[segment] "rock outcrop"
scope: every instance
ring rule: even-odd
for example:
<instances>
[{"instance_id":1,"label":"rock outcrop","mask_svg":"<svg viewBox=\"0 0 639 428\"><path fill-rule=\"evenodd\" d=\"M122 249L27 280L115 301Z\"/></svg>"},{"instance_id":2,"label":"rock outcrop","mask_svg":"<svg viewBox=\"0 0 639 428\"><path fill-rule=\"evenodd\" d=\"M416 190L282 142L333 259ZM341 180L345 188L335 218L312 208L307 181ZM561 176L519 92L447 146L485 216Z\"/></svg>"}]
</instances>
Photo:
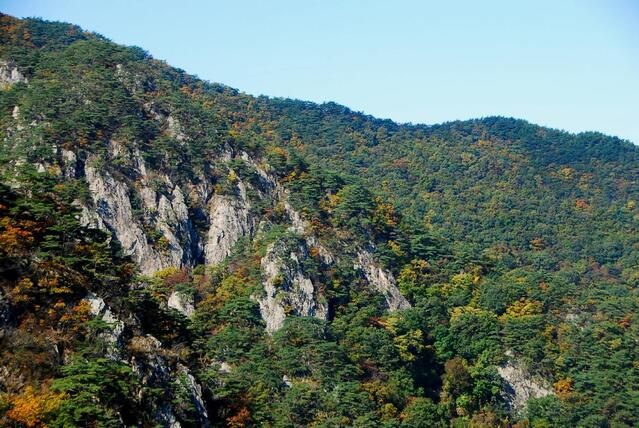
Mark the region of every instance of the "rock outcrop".
<instances>
[{"instance_id":1,"label":"rock outcrop","mask_svg":"<svg viewBox=\"0 0 639 428\"><path fill-rule=\"evenodd\" d=\"M266 256L261 260L261 266L264 290L264 295L257 298L262 316L266 323L267 331L272 332L278 330L283 324L285 317L289 314L300 316L312 316L323 319L327 318L328 310L327 302L322 302L318 291L318 287L305 272L302 265L302 261L310 256L305 241L301 239L293 246L288 246L284 240L277 241L269 246Z\"/></svg>"},{"instance_id":2,"label":"rock outcrop","mask_svg":"<svg viewBox=\"0 0 639 428\"><path fill-rule=\"evenodd\" d=\"M100 319L108 324L108 329L100 333L100 336L108 346L107 352L107 356L112 359L119 359L121 356L122 340L122 336L125 326L124 322L123 322L117 318L102 298L90 292L83 300L88 303L90 313L96 318Z\"/></svg>"},{"instance_id":3,"label":"rock outcrop","mask_svg":"<svg viewBox=\"0 0 639 428\"><path fill-rule=\"evenodd\" d=\"M151 335L133 337L130 346L136 350L136 354L132 357L130 363L133 371L145 387L160 388L173 391L173 399L168 395L160 398L160 401L156 403L156 417L163 426L178 428L182 426L179 420L185 416L182 406L188 404L181 401L188 400L194 409L189 416L195 418L197 426L209 427L209 417L202 396L202 389L190 372L188 368L179 363L175 363L174 359L167 356L160 342ZM139 397L143 400L154 399L151 397Z\"/></svg>"},{"instance_id":4,"label":"rock outcrop","mask_svg":"<svg viewBox=\"0 0 639 428\"><path fill-rule=\"evenodd\" d=\"M202 174L192 179L175 183L164 173L149 170L134 142L128 147L116 141L111 141L108 148L108 159L92 155L80 163L74 151L60 150L60 170L67 177L85 176L93 202L89 208L81 204L83 224L101 228L112 233L122 246L125 252L133 257L143 274L149 275L168 267L193 266L204 263L208 265L218 264L226 258L240 239L253 236L258 220L252 210L252 202L248 195L250 189L259 198L271 201L277 196L275 179L266 173L245 152L240 159L258 171L258 182L256 187L237 178L234 184L235 191L230 194L215 193L213 178ZM130 168L134 176L126 179L110 172L110 168L96 166L115 161ZM218 154L222 165L236 158L230 150L225 149ZM199 209L202 214L198 228L194 223L191 208Z\"/></svg>"},{"instance_id":5,"label":"rock outcrop","mask_svg":"<svg viewBox=\"0 0 639 428\"><path fill-rule=\"evenodd\" d=\"M126 253L131 255L138 265L143 273L147 274L155 272L167 266L163 261L161 256L154 250L148 242L145 234L141 227L134 217L127 186L113 178L107 171L100 171L92 164L93 158L88 158L85 167L85 175L93 201L96 213L105 225L116 237Z\"/></svg>"},{"instance_id":6,"label":"rock outcrop","mask_svg":"<svg viewBox=\"0 0 639 428\"><path fill-rule=\"evenodd\" d=\"M207 236L207 241L204 248L205 258L206 265L216 264L220 262L229 255L234 245L238 242L240 238L247 236L252 236L255 228L256 221L251 212L251 206L247 196L246 187L240 180L237 185L239 195L237 197L222 195L214 195L209 204L209 212L210 224Z\"/></svg>"},{"instance_id":7,"label":"rock outcrop","mask_svg":"<svg viewBox=\"0 0 639 428\"><path fill-rule=\"evenodd\" d=\"M159 388L166 391L173 391L172 395L179 395L179 399L187 399L192 405L188 418L195 418L197 425L205 427L209 426L209 420L202 393L202 389L187 367L177 362L174 356L164 348L159 340L148 334L138 335L126 340L123 333L129 322L134 322L129 327L133 330L139 328L133 319L126 322L120 320L102 298L90 292L83 300L88 305L90 314L106 323L108 327L101 331L99 336L109 346L106 350L106 356L111 359L118 360L128 363L142 385L146 388ZM162 397L157 397L141 394L137 398L142 401L148 401L148 407L156 409L156 418L164 426L177 428L182 426L179 421L186 417L184 412L168 394Z\"/></svg>"},{"instance_id":8,"label":"rock outcrop","mask_svg":"<svg viewBox=\"0 0 639 428\"><path fill-rule=\"evenodd\" d=\"M188 318L192 316L195 310L194 302L192 297L185 294L177 291L173 291L168 299L167 306L178 311Z\"/></svg>"},{"instance_id":9,"label":"rock outcrop","mask_svg":"<svg viewBox=\"0 0 639 428\"><path fill-rule=\"evenodd\" d=\"M17 83L27 83L27 79L14 63L10 62L11 61L0 60L0 89L13 85Z\"/></svg>"},{"instance_id":10,"label":"rock outcrop","mask_svg":"<svg viewBox=\"0 0 639 428\"><path fill-rule=\"evenodd\" d=\"M201 426L209 426L208 415L204 401L202 397L202 387L196 381L196 380L187 367L179 364L177 370L177 378L180 385L185 391L195 408L195 412L199 417Z\"/></svg>"},{"instance_id":11,"label":"rock outcrop","mask_svg":"<svg viewBox=\"0 0 639 428\"><path fill-rule=\"evenodd\" d=\"M498 373L504 380L504 387L502 394L509 410L516 414L520 413L525 407L527 401L533 398L539 398L553 394L553 390L549 387L540 379L533 378L529 372L517 361L511 358L506 364L498 367Z\"/></svg>"},{"instance_id":12,"label":"rock outcrop","mask_svg":"<svg viewBox=\"0 0 639 428\"><path fill-rule=\"evenodd\" d=\"M374 260L372 254L368 251L362 250L357 253L357 259L354 268L360 270L368 283L384 296L388 307L390 311L409 308L410 304L406 298L402 295L398 288L394 277L392 273L381 268Z\"/></svg>"},{"instance_id":13,"label":"rock outcrop","mask_svg":"<svg viewBox=\"0 0 639 428\"><path fill-rule=\"evenodd\" d=\"M93 201L93 208L83 210L83 223L103 228L113 233L127 254L131 255L140 267L141 272L148 275L167 267L193 266L199 262L201 250L197 233L190 218L185 196L180 186L174 185L168 177L155 177L156 181L163 182L167 193L157 192L151 188L144 163L136 148L130 154L118 144L111 144L111 153L115 156L127 156L133 164L141 178L139 188L132 188L131 184L117 179L105 168L99 168L94 165L102 161L93 155L85 161L84 173ZM68 174L75 174L73 168L77 161L73 152L63 151L64 167ZM133 205L132 195L138 195L144 218L147 222L146 228L136 216ZM149 236L149 224L160 235L155 246Z\"/></svg>"},{"instance_id":14,"label":"rock outcrop","mask_svg":"<svg viewBox=\"0 0 639 428\"><path fill-rule=\"evenodd\" d=\"M149 275L169 267L193 267L199 264L217 265L227 258L241 239L254 238L261 220L255 206L282 207L289 233L298 237L296 244L291 247L283 241L277 241L270 246L261 262L264 292L256 297L268 331L273 332L281 327L287 314L327 318L329 309L319 289L318 279L305 272L304 265L310 258L311 248L317 263L327 268L340 260L319 241L310 225L289 201L289 193L263 165L245 152L235 153L227 145L218 152L217 169L229 173L226 191L221 191L214 176L201 172L190 178L172 178L161 170L150 168L142 157L138 143L110 140L105 154L87 156L56 146L59 173L68 178L84 178L88 185L92 203L76 202L82 210L80 219L83 224L109 231L137 264L142 274ZM390 311L410 307L409 303L398 290L393 275L375 262L370 251L361 250L356 253L353 268L361 273L362 278L383 295ZM194 303L185 296L173 293L166 304L189 318L194 312ZM170 115L151 110L176 139L182 126ZM238 161L244 164L244 174L235 174Z\"/></svg>"}]
</instances>

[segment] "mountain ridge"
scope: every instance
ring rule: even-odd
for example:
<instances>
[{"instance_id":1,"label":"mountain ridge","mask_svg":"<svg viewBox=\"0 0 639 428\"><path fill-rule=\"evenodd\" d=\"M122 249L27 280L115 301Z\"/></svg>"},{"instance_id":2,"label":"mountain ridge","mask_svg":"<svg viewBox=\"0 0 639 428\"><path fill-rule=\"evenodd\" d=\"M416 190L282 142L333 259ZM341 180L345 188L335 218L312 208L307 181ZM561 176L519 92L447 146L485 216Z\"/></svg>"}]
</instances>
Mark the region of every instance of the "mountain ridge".
<instances>
[{"instance_id":1,"label":"mountain ridge","mask_svg":"<svg viewBox=\"0 0 639 428\"><path fill-rule=\"evenodd\" d=\"M0 96L0 272L0 421L9 426L404 426L632 426L638 419L636 397L639 263L639 150L628 142L595 133L571 134L499 117L432 125L403 125L354 112L344 106L247 95L223 85L204 82L149 56L140 48L122 47L72 25L0 15L0 75L5 81Z\"/></svg>"}]
</instances>

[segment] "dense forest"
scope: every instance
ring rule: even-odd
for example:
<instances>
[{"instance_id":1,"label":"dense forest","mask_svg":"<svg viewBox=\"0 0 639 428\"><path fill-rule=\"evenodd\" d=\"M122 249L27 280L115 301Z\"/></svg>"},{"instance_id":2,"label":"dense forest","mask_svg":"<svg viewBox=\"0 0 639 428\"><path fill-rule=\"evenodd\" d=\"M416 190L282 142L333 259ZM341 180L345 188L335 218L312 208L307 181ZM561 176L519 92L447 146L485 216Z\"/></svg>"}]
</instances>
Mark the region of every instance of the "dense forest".
<instances>
[{"instance_id":1,"label":"dense forest","mask_svg":"<svg viewBox=\"0 0 639 428\"><path fill-rule=\"evenodd\" d=\"M208 83L151 57L142 48L121 46L71 24L0 16L0 425L11 427L211 426L334 427L631 427L639 425L639 148L626 141L596 133L570 134L502 116L432 125L399 124L358 113L337 104L251 96L221 84Z\"/></svg>"}]
</instances>

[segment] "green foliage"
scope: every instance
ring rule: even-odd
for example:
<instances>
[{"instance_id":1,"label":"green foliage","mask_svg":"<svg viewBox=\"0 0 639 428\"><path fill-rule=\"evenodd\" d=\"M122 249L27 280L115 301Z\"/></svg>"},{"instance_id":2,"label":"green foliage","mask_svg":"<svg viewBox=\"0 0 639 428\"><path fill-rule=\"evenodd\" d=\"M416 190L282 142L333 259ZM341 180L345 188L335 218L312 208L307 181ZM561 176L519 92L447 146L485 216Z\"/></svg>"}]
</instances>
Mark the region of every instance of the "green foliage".
<instances>
[{"instance_id":1,"label":"green foliage","mask_svg":"<svg viewBox=\"0 0 639 428\"><path fill-rule=\"evenodd\" d=\"M403 413L402 427L413 428L445 427L449 425L445 421L445 415L440 408L429 399L427 398L417 398L407 406Z\"/></svg>"},{"instance_id":2,"label":"green foliage","mask_svg":"<svg viewBox=\"0 0 639 428\"><path fill-rule=\"evenodd\" d=\"M507 423L496 366L511 357L556 385L557 395L531 400L519 426L634 426L639 419L637 350L639 299L639 223L637 177L639 173L639 150L629 143L594 133L574 135L507 118L495 117L432 126L401 125L363 115L338 105L249 96L222 85L206 83L155 60L139 48L122 47L72 25L0 15L0 57L17 65L29 80L0 91L0 286L10 308L6 332L0 338L0 364L27 380L2 385L0 407L6 414L25 386L51 383L64 397L51 426L149 425L155 421L154 405L170 399L183 425L198 424L184 376L166 385L141 385L125 363L103 358L105 323L91 319L81 299L91 292L102 296L128 324L122 338L126 357L140 359L150 353L173 366L187 366L202 386L205 403L213 424L235 426L494 426ZM191 271L175 269L155 278L134 278L134 267L105 232L81 227L76 201L93 204L80 168L71 177L63 175L62 149L73 151L78 164L106 171L128 186L132 207L153 246L166 252L169 242L157 229L157 214L146 211L137 190L143 179L160 195L169 196L168 179L185 191L191 221L200 235L207 233L207 201L197 201L202 176L209 178L218 197L237 198L242 181L260 227L256 239L241 239L223 264ZM262 200L257 196L261 175L252 163L238 159L244 150L287 189L291 205L309 222L309 232L336 257L334 264L325 263L313 243L301 265L328 304L328 320L289 316L281 330L267 335L256 298L262 288L260 260L272 243L291 249L303 244L299 235L290 231L289 209L281 200ZM360 249L371 250L377 263L392 273L412 308L389 314L383 299L353 267ZM196 300L196 312L190 320L165 306L172 291L184 292ZM137 344L149 334L163 344L157 351ZM149 174L142 178L131 151L138 150Z\"/></svg>"},{"instance_id":3,"label":"green foliage","mask_svg":"<svg viewBox=\"0 0 639 428\"><path fill-rule=\"evenodd\" d=\"M85 359L81 356L75 356L70 362L62 367L62 377L54 381L52 388L57 391L65 393L65 398L62 402L55 420L52 425L61 427L89 425L106 427L111 426L115 427L120 426L119 417L127 404L121 397L126 396L131 396L133 387L131 370L126 364L112 361L105 358L97 358Z\"/></svg>"}]
</instances>

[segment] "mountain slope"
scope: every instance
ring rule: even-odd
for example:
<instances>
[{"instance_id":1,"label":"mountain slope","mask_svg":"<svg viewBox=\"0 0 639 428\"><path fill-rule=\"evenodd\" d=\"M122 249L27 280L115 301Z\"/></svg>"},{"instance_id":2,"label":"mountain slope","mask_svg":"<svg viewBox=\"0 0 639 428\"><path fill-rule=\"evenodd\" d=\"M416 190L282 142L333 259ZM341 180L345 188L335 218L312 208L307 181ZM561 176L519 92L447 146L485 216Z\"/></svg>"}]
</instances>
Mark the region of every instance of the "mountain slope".
<instances>
[{"instance_id":1,"label":"mountain slope","mask_svg":"<svg viewBox=\"0 0 639 428\"><path fill-rule=\"evenodd\" d=\"M535 426L633 426L637 420L637 321L639 149L626 142L594 133L572 135L501 117L431 126L401 125L352 112L343 106L247 96L223 85L209 84L154 59L138 48L126 48L67 24L17 19L0 15L0 100L2 197L0 235L2 242L0 400L6 425L277 426L505 426L514 421Z\"/></svg>"}]
</instances>

